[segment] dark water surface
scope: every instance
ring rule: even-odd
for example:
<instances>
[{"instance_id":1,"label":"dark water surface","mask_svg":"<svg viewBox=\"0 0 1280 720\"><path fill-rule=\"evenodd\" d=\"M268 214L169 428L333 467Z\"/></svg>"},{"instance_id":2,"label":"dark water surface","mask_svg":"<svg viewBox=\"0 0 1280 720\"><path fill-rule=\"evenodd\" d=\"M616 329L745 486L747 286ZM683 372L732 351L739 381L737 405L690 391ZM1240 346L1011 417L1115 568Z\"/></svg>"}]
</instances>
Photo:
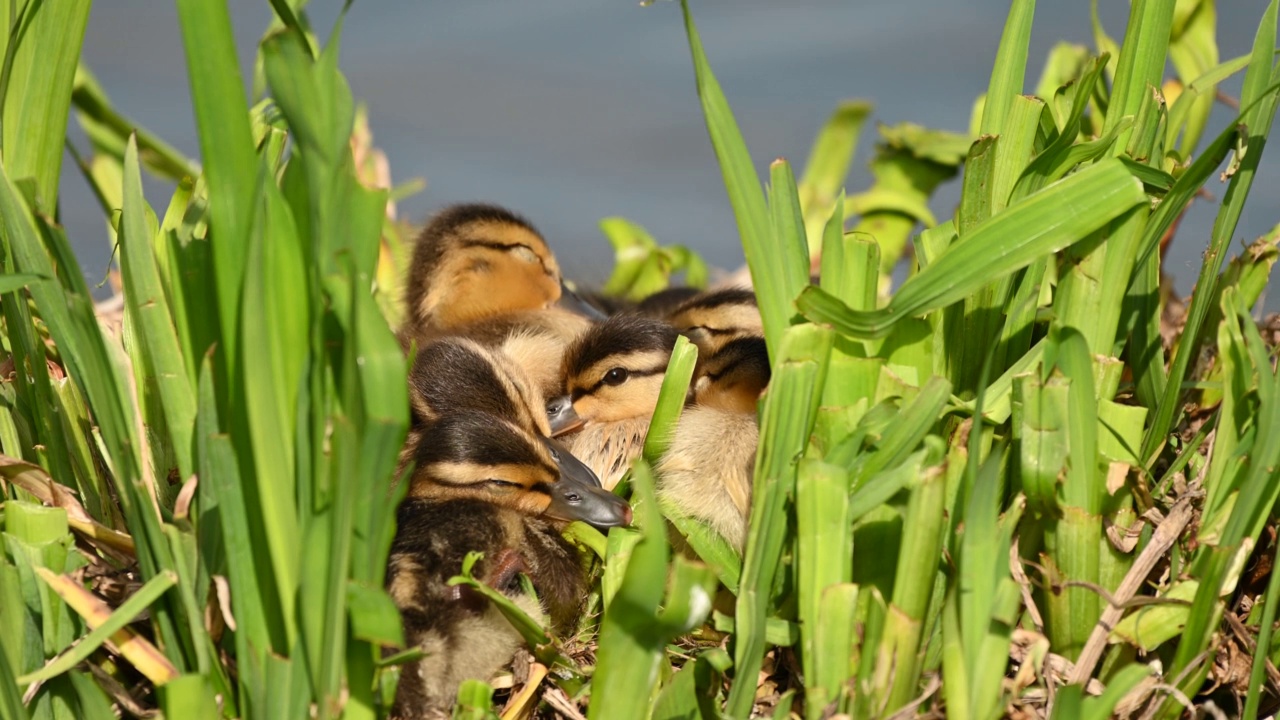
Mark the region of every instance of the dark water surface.
<instances>
[{"instance_id":1,"label":"dark water surface","mask_svg":"<svg viewBox=\"0 0 1280 720\"><path fill-rule=\"evenodd\" d=\"M596 225L602 217L621 214L646 226L662 243L684 242L716 266L735 267L742 261L735 225L701 115L678 5L664 2L641 8L631 0L536 0L527 2L363 0L354 4L344 25L342 65L357 98L368 104L376 143L388 154L395 182L424 176L428 190L402 203L401 212L418 219L446 203L475 199L499 202L527 214L551 240L568 274L586 282L602 282L612 262L612 252ZM876 102L875 121L910 122L964 132L975 96L984 92L1008 7L1008 0L693 0L692 7L708 54L763 175L768 161L780 156L802 166L815 133L839 99L858 97ZM95 3L83 56L119 109L194 157L198 150L180 34L172 0L109 0ZM62 216L91 282L102 280L109 254L100 210L70 163L64 166ZM1034 87L1049 47L1061 40L1091 45L1088 1L1039 2L1029 58L1028 88ZM1271 148L1261 165L1231 253L1280 222L1280 148ZM1201 200L1184 220L1166 266L1183 294L1191 290L1217 205ZM1267 0L1224 0L1217 4L1221 58L1247 54ZM245 73L271 14L266 0L231 0L233 21ZM865 189L874 128L867 126L847 186L851 194ZM1100 0L1102 19L1112 37L1122 38L1128 2ZM959 197L958 181L941 188L931 204L936 215L949 218ZM325 37L341 4L326 0L311 7L313 24ZM148 199L163 210L169 188L151 182ZM1219 107L1209 127L1216 134L1234 115ZM1280 310L1280 293L1272 293L1267 308ZM1214 180L1207 188L1219 198L1225 187ZM1237 95L1239 77L1223 88Z\"/></svg>"}]
</instances>

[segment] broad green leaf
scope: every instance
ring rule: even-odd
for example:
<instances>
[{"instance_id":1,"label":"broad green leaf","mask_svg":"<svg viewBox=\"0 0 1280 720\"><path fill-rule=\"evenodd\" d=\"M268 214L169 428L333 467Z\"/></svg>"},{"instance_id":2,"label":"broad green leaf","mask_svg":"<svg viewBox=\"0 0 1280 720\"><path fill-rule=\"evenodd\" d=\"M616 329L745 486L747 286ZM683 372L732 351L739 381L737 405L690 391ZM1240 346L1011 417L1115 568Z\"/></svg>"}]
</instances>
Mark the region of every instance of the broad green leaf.
<instances>
[{"instance_id":1,"label":"broad green leaf","mask_svg":"<svg viewBox=\"0 0 1280 720\"><path fill-rule=\"evenodd\" d=\"M870 312L854 312L816 287L806 288L796 302L809 319L832 324L839 332L854 337L884 337L900 318L917 316L960 300L995 277L1001 277L1022 268L1047 253L1054 252L1079 241L1118 216L1146 200L1140 184L1117 159L1098 163L1055 183L1016 204L975 228L965 242L956 244L907 281L884 309ZM1090 207L1088 214L1077 214L1076 208Z\"/></svg>"}]
</instances>

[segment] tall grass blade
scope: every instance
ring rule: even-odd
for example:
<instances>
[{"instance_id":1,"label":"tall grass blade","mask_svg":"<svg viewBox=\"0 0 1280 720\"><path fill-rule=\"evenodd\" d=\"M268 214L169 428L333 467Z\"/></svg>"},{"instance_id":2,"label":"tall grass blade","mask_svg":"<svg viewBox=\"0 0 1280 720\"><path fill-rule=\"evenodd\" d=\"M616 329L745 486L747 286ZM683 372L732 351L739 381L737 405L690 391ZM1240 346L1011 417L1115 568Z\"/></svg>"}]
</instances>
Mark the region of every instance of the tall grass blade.
<instances>
[{"instance_id":1,"label":"tall grass blade","mask_svg":"<svg viewBox=\"0 0 1280 720\"><path fill-rule=\"evenodd\" d=\"M194 113L199 131L200 147L209 199L209 225L216 241L211 244L218 312L221 330L219 377L235 378L241 292L240 287L252 222L256 169L247 106L228 9L224 0L177 0L177 7L185 52Z\"/></svg>"}]
</instances>

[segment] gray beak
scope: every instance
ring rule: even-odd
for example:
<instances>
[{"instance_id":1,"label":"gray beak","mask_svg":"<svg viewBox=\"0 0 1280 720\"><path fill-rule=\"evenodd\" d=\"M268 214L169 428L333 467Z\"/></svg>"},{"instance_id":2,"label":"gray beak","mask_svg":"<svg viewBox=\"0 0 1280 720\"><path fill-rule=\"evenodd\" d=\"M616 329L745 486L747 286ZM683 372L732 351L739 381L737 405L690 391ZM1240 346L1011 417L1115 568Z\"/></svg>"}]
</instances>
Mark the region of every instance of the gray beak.
<instances>
[{"instance_id":1,"label":"gray beak","mask_svg":"<svg viewBox=\"0 0 1280 720\"><path fill-rule=\"evenodd\" d=\"M583 420L578 416L568 395L564 395L550 399L547 403L546 408L552 438L569 432L582 426Z\"/></svg>"},{"instance_id":2,"label":"gray beak","mask_svg":"<svg viewBox=\"0 0 1280 720\"><path fill-rule=\"evenodd\" d=\"M599 322L607 319L608 315L572 290L561 279L561 288L562 294L559 303L564 308L586 317L594 322Z\"/></svg>"},{"instance_id":3,"label":"gray beak","mask_svg":"<svg viewBox=\"0 0 1280 720\"><path fill-rule=\"evenodd\" d=\"M603 489L596 474L555 440L544 437L543 441L551 451L560 469L560 479L551 487L552 501L545 513L551 517L568 521L579 520L600 528L630 525L633 513L627 502L613 493Z\"/></svg>"}]
</instances>

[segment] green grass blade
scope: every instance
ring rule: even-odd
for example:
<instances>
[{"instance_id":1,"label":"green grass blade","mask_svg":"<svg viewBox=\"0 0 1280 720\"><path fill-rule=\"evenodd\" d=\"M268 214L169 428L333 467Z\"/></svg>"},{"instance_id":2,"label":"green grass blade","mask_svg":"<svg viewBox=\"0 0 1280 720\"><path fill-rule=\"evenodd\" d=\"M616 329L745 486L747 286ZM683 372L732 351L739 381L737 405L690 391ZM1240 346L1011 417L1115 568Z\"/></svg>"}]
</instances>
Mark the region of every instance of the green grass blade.
<instances>
[{"instance_id":1,"label":"green grass blade","mask_svg":"<svg viewBox=\"0 0 1280 720\"><path fill-rule=\"evenodd\" d=\"M1016 99L1023 93L1028 50L1035 8L1035 0L1013 0L1005 25L987 92L980 129L981 135L998 135L1003 137L1007 129L1007 122Z\"/></svg>"},{"instance_id":2,"label":"green grass blade","mask_svg":"<svg viewBox=\"0 0 1280 720\"><path fill-rule=\"evenodd\" d=\"M652 466L666 452L680 414L683 409L697 359L698 348L681 335L677 340L664 375L659 396L644 443L643 456Z\"/></svg>"},{"instance_id":3,"label":"green grass blade","mask_svg":"<svg viewBox=\"0 0 1280 720\"><path fill-rule=\"evenodd\" d=\"M158 387L171 444L176 456L181 477L186 478L193 474L192 441L196 408L193 389L189 383L171 315L152 251L152 233L148 232L145 213L149 210L143 197L136 140L130 135L124 159L124 200L121 223L121 261L126 301L140 333L141 346Z\"/></svg>"},{"instance_id":4,"label":"green grass blade","mask_svg":"<svg viewBox=\"0 0 1280 720\"><path fill-rule=\"evenodd\" d=\"M642 458L634 466L632 472L636 514L643 536L632 552L626 566L624 581L607 608L601 625L597 655L597 667L592 684L592 702L588 711L588 718L642 719L648 716L648 703L658 679L657 672L666 638L655 622L666 584L667 566L670 550L666 540L664 523L658 510L652 476L647 463Z\"/></svg>"},{"instance_id":5,"label":"green grass blade","mask_svg":"<svg viewBox=\"0 0 1280 720\"><path fill-rule=\"evenodd\" d=\"M1165 65L1174 10L1175 0L1137 0L1131 4L1129 17L1115 72L1111 98L1103 128L1104 134L1117 126L1125 116L1136 116L1151 88L1160 88ZM1121 134L1113 154L1120 155L1128 145L1129 131Z\"/></svg>"},{"instance_id":6,"label":"green grass blade","mask_svg":"<svg viewBox=\"0 0 1280 720\"><path fill-rule=\"evenodd\" d=\"M791 303L799 289L807 280L807 274L794 276L795 263L790 261L796 248L782 245L772 234L770 220L759 178L725 97L708 63L686 0L681 3L695 74L697 87L710 137L721 167L725 185L736 219L746 258L756 290L771 358L776 356L782 334L794 313ZM808 257L801 246L801 258Z\"/></svg>"},{"instance_id":7,"label":"green grass blade","mask_svg":"<svg viewBox=\"0 0 1280 720\"><path fill-rule=\"evenodd\" d=\"M756 689L756 678L765 650L764 633L770 598L787 531L786 502L794 489L796 465L808 442L825 379L833 336L829 330L811 325L800 325L786 331L761 414L761 436L754 474L751 511L741 584L736 607L737 627L735 661L735 677L725 709L732 717L744 717L749 713Z\"/></svg>"},{"instance_id":8,"label":"green grass blade","mask_svg":"<svg viewBox=\"0 0 1280 720\"><path fill-rule=\"evenodd\" d=\"M252 223L257 172L249 123L248 109L227 5L223 0L177 0L177 7L187 61L188 74L209 198L209 224L215 240L211 245L213 260L218 314L222 330L219 345L221 362L220 377L235 377L236 344L243 272Z\"/></svg>"},{"instance_id":9,"label":"green grass blade","mask_svg":"<svg viewBox=\"0 0 1280 720\"><path fill-rule=\"evenodd\" d=\"M25 1L22 5L24 15L21 28L13 32L8 25L4 30L10 36L5 48L5 69L0 76L3 128L0 139L6 172L11 179L33 178L40 204L50 213L57 206L58 186L72 85L91 6L90 0L68 0L57 2ZM9 20L17 27L16 17ZM18 6L12 1L10 10Z\"/></svg>"},{"instance_id":10,"label":"green grass blade","mask_svg":"<svg viewBox=\"0 0 1280 720\"><path fill-rule=\"evenodd\" d=\"M1144 439L1142 456L1147 460L1163 444L1178 408L1181 389L1191 358L1198 354L1202 324L1212 308L1217 278L1251 186L1277 109L1277 78L1271 66L1276 47L1277 1L1268 4L1258 28L1241 98L1242 111L1237 125L1227 128L1183 175L1178 184L1188 179L1188 186L1178 195L1171 191L1151 222L1140 247L1140 253L1151 252L1167 227L1190 199L1191 195L1216 168L1240 125L1244 125L1248 152L1236 157L1237 163L1214 224L1210 243L1196 283L1199 292L1193 297L1180 343L1171 363L1169 381Z\"/></svg>"}]
</instances>

